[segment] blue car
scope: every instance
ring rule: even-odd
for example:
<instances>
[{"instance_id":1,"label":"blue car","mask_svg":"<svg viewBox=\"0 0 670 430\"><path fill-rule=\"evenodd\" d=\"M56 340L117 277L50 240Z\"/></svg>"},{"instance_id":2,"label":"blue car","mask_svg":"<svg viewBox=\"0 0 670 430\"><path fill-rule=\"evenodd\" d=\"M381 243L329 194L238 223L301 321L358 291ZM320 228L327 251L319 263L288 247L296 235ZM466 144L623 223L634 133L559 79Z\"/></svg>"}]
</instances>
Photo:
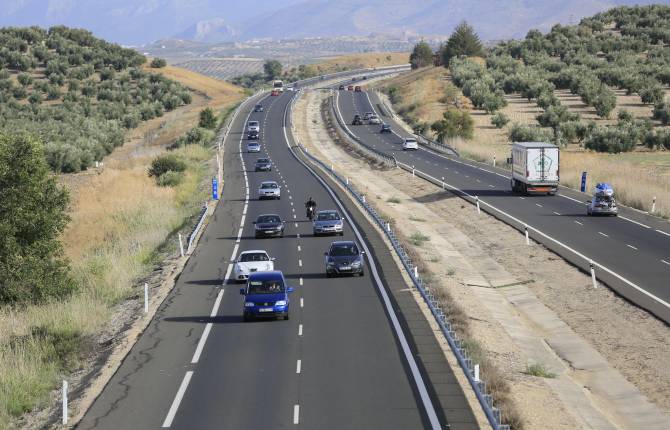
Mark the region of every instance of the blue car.
<instances>
[{"instance_id":1,"label":"blue car","mask_svg":"<svg viewBox=\"0 0 670 430\"><path fill-rule=\"evenodd\" d=\"M281 271L269 271L267 272L256 272L249 275L246 288L240 288L240 294L245 296L243 308L243 315L244 321L249 321L256 318L278 318L289 319L289 293L293 292L293 287L288 287Z\"/></svg>"}]
</instances>

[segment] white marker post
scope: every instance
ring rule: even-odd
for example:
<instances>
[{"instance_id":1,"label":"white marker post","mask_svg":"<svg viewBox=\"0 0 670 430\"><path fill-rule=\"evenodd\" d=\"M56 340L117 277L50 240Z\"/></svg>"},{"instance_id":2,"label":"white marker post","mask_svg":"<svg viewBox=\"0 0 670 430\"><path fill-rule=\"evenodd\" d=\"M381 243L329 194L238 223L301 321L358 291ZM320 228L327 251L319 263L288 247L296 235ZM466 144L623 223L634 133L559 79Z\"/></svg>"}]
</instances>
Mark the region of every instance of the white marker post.
<instances>
[{"instance_id":1,"label":"white marker post","mask_svg":"<svg viewBox=\"0 0 670 430\"><path fill-rule=\"evenodd\" d=\"M589 262L590 266L590 271L592 280L592 284L594 289L597 289L597 282L596 278L594 265L593 262Z\"/></svg>"},{"instance_id":2,"label":"white marker post","mask_svg":"<svg viewBox=\"0 0 670 430\"><path fill-rule=\"evenodd\" d=\"M418 267L416 266L414 266L414 276L417 280L419 276L418 271Z\"/></svg>"},{"instance_id":3,"label":"white marker post","mask_svg":"<svg viewBox=\"0 0 670 430\"><path fill-rule=\"evenodd\" d=\"M68 382L65 380L63 380L62 389L62 425L66 425L68 421Z\"/></svg>"},{"instance_id":4,"label":"white marker post","mask_svg":"<svg viewBox=\"0 0 670 430\"><path fill-rule=\"evenodd\" d=\"M442 188L444 191L445 187L445 177L440 178L442 179Z\"/></svg>"},{"instance_id":5,"label":"white marker post","mask_svg":"<svg viewBox=\"0 0 670 430\"><path fill-rule=\"evenodd\" d=\"M412 176L415 177L415 168L416 167L412 166Z\"/></svg>"},{"instance_id":6,"label":"white marker post","mask_svg":"<svg viewBox=\"0 0 670 430\"><path fill-rule=\"evenodd\" d=\"M144 286L144 312L145 314L148 313L149 308L148 293L148 285L145 281Z\"/></svg>"},{"instance_id":7,"label":"white marker post","mask_svg":"<svg viewBox=\"0 0 670 430\"><path fill-rule=\"evenodd\" d=\"M362 202L365 203L366 203L366 200L365 195L362 195L361 198L362 198Z\"/></svg>"},{"instance_id":8,"label":"white marker post","mask_svg":"<svg viewBox=\"0 0 670 430\"><path fill-rule=\"evenodd\" d=\"M650 213L652 213L652 215L655 211L656 200L656 196L653 197L652 205Z\"/></svg>"},{"instance_id":9,"label":"white marker post","mask_svg":"<svg viewBox=\"0 0 670 430\"><path fill-rule=\"evenodd\" d=\"M475 382L480 382L480 368L479 364L475 364L474 367L474 378Z\"/></svg>"},{"instance_id":10,"label":"white marker post","mask_svg":"<svg viewBox=\"0 0 670 430\"><path fill-rule=\"evenodd\" d=\"M478 196L475 197L476 201L476 205L478 214L481 214L480 205L479 199Z\"/></svg>"},{"instance_id":11,"label":"white marker post","mask_svg":"<svg viewBox=\"0 0 670 430\"><path fill-rule=\"evenodd\" d=\"M496 165L496 157L494 154L493 159L493 167L497 166Z\"/></svg>"},{"instance_id":12,"label":"white marker post","mask_svg":"<svg viewBox=\"0 0 670 430\"><path fill-rule=\"evenodd\" d=\"M184 250L182 236L180 232L178 235L179 240L179 244L180 252L181 257L184 257Z\"/></svg>"},{"instance_id":13,"label":"white marker post","mask_svg":"<svg viewBox=\"0 0 670 430\"><path fill-rule=\"evenodd\" d=\"M528 226L526 225L524 226L525 232L526 245L530 245L529 237Z\"/></svg>"},{"instance_id":14,"label":"white marker post","mask_svg":"<svg viewBox=\"0 0 670 430\"><path fill-rule=\"evenodd\" d=\"M345 178L346 182L347 187L349 184L349 178L347 177Z\"/></svg>"}]
</instances>

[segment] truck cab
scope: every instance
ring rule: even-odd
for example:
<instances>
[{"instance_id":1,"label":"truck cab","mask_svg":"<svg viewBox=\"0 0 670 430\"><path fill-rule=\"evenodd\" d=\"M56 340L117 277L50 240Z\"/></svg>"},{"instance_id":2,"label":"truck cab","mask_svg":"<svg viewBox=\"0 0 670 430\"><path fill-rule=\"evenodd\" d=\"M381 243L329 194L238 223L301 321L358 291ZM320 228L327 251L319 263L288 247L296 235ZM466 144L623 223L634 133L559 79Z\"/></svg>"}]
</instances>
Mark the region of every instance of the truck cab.
<instances>
[{"instance_id":1,"label":"truck cab","mask_svg":"<svg viewBox=\"0 0 670 430\"><path fill-rule=\"evenodd\" d=\"M558 191L559 179L559 148L555 145L544 142L517 142L513 144L511 158L507 160L512 166L511 186L513 191L525 194L543 194L554 195Z\"/></svg>"}]
</instances>

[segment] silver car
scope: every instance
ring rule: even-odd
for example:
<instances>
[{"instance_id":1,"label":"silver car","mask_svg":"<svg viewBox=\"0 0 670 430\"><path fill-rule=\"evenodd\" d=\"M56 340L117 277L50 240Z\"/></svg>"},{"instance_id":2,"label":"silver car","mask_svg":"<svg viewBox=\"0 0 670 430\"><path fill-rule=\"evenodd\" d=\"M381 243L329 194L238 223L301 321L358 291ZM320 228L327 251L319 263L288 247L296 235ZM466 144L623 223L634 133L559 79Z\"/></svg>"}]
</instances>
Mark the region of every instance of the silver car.
<instances>
[{"instance_id":1,"label":"silver car","mask_svg":"<svg viewBox=\"0 0 670 430\"><path fill-rule=\"evenodd\" d=\"M618 216L618 208L615 200L613 196L594 196L591 200L587 201L587 215L609 215Z\"/></svg>"},{"instance_id":2,"label":"silver car","mask_svg":"<svg viewBox=\"0 0 670 430\"><path fill-rule=\"evenodd\" d=\"M261 184L258 190L258 196L259 200L266 199L280 199L281 194L281 190L277 182L273 181L265 181L261 183Z\"/></svg>"},{"instance_id":3,"label":"silver car","mask_svg":"<svg viewBox=\"0 0 670 430\"><path fill-rule=\"evenodd\" d=\"M249 142L247 145L247 152L252 153L256 153L260 152L261 148L259 143L257 142Z\"/></svg>"},{"instance_id":4,"label":"silver car","mask_svg":"<svg viewBox=\"0 0 670 430\"><path fill-rule=\"evenodd\" d=\"M336 234L343 235L343 219L336 210L323 210L317 212L313 222L313 233L315 237L322 234Z\"/></svg>"},{"instance_id":5,"label":"silver car","mask_svg":"<svg viewBox=\"0 0 670 430\"><path fill-rule=\"evenodd\" d=\"M380 125L381 123L381 121L379 117L375 115L373 115L368 118L368 124L375 125Z\"/></svg>"}]
</instances>

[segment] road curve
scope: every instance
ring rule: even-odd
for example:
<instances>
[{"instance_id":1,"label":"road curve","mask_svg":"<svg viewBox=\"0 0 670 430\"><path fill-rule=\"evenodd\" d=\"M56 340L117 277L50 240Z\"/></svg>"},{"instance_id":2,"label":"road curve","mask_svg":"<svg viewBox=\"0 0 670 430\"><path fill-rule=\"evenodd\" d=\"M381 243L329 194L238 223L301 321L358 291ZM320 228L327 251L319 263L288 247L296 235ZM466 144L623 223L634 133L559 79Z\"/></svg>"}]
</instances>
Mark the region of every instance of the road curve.
<instances>
[{"instance_id":1,"label":"road curve","mask_svg":"<svg viewBox=\"0 0 670 430\"><path fill-rule=\"evenodd\" d=\"M562 188L558 196L522 196L511 192L509 174L502 170L440 154L422 147L417 151L402 151L402 138L411 136L382 110L377 100L366 92L339 91L338 107L344 121L351 121L354 115L376 111L384 121L394 124L394 134L380 134L377 125L349 126L350 130L365 142L376 149L424 172L455 187L488 203L552 237L574 250L616 273L636 286L624 285L626 289L618 292L654 313L666 322L670 321L670 223L640 215L631 210L624 209L621 217L587 217L582 194Z\"/></svg>"},{"instance_id":2,"label":"road curve","mask_svg":"<svg viewBox=\"0 0 670 430\"><path fill-rule=\"evenodd\" d=\"M334 237L312 237L310 223L305 219L303 203L310 194L322 209L339 207L330 193L289 150L283 134L284 112L294 93L290 92L263 100L264 113L249 112L248 105L235 120L225 144L225 193L177 284L121 366L77 427L83 429L155 428L242 429L274 428L336 429L373 428L398 429L441 428L476 429L475 419L434 337L391 259L388 249L377 245L370 256L380 269L381 286L375 283L369 267L363 278L325 278L323 254ZM247 249L264 249L276 259L275 267L284 272L293 288L290 320L243 323L241 315L243 298L239 294L239 286L227 279L235 256ZM252 221L261 213L277 213L287 222L284 239L254 239ZM348 210L344 239L357 240L351 229L356 225L368 245L378 239L378 234L344 197L343 204ZM243 131L247 119L261 121L261 154L246 154ZM282 187L282 200L258 201L255 194L261 180L276 180ZM253 172L253 160L267 154L275 164L272 172ZM380 288L389 293L391 306L386 308ZM400 321L401 333L393 329L392 314ZM440 381L430 379L429 375L440 374ZM403 349L403 336L409 346ZM411 371L414 362L419 372Z\"/></svg>"}]
</instances>

